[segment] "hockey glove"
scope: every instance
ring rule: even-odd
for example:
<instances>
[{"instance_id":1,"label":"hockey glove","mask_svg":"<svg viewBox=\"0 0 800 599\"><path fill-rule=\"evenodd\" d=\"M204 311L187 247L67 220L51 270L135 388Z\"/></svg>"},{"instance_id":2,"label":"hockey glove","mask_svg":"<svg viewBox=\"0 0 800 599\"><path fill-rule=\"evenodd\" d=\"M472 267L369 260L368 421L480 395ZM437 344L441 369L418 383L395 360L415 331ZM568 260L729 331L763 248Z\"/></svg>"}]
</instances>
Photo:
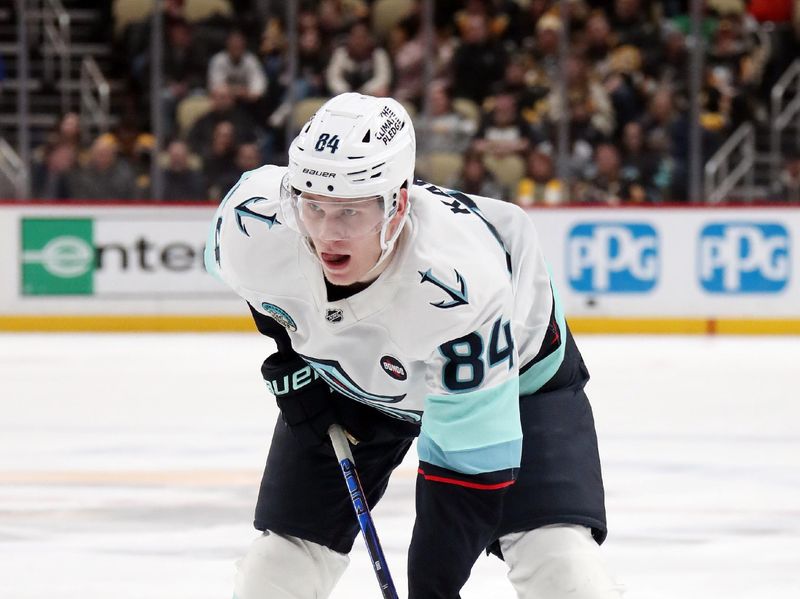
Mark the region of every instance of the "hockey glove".
<instances>
[{"instance_id":1,"label":"hockey glove","mask_svg":"<svg viewBox=\"0 0 800 599\"><path fill-rule=\"evenodd\" d=\"M304 360L296 354L288 359L276 352L262 363L261 371L270 391L274 394L283 419L299 443L308 448L315 448L328 440L327 430L337 419L329 387Z\"/></svg>"}]
</instances>

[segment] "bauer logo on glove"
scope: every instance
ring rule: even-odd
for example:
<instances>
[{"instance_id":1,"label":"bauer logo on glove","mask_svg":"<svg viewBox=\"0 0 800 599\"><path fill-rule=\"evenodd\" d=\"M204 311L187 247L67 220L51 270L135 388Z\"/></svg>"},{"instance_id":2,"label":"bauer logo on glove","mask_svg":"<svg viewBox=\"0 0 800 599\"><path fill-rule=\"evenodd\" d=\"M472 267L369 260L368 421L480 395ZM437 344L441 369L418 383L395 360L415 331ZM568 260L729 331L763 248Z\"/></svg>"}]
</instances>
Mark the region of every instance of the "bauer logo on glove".
<instances>
[{"instance_id":1,"label":"bauer logo on glove","mask_svg":"<svg viewBox=\"0 0 800 599\"><path fill-rule=\"evenodd\" d=\"M270 380L265 378L268 389L275 397L282 396L300 390L320 377L310 366L307 365L293 372L284 374L284 376Z\"/></svg>"}]
</instances>

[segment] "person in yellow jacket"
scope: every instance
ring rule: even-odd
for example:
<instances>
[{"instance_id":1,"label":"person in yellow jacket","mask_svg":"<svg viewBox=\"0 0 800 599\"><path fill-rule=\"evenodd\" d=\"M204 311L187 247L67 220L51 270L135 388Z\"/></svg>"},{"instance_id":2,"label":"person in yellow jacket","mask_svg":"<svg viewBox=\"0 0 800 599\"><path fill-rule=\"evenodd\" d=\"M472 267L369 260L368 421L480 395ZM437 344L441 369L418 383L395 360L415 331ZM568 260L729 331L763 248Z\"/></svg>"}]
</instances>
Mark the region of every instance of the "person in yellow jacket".
<instances>
[{"instance_id":1,"label":"person in yellow jacket","mask_svg":"<svg viewBox=\"0 0 800 599\"><path fill-rule=\"evenodd\" d=\"M567 201L564 186L560 180L555 177L553 159L553 148L549 142L542 142L530 151L527 157L527 172L525 177L520 180L517 187L517 192L512 201L522 207L529 207L535 205L558 205Z\"/></svg>"}]
</instances>

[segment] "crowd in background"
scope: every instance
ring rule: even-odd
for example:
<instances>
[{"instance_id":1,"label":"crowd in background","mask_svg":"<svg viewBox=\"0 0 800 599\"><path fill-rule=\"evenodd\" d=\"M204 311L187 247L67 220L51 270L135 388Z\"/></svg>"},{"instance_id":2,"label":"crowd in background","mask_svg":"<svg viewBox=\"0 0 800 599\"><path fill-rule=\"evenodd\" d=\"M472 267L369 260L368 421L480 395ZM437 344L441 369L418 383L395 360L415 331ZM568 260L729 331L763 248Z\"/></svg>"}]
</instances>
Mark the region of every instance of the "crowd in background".
<instances>
[{"instance_id":1,"label":"crowd in background","mask_svg":"<svg viewBox=\"0 0 800 599\"><path fill-rule=\"evenodd\" d=\"M618 204L680 202L687 198L689 143L689 20L686 0L568 0L570 52L566 60L564 94L556 84L560 75L559 40L564 26L555 0L436 0L432 53L425 44L420 2L393 0L322 0L300 4L297 21L298 63L294 80L290 78L287 34L283 13L262 20L249 0L232 0L230 13L192 22L185 17L183 0L164 0L163 88L160 97L167 146L156 157L149 119L150 19L125 24L114 40L118 72L125 73L127 91L117 125L109 132L86 141L77 114L65 114L55 132L34 152L33 193L38 198L139 199L151 198L150 163L158 159L164 170L164 200L219 200L243 172L265 163L286 164L286 137L298 130L298 110L346 90L401 99L415 119L418 139L418 175L438 184L523 205L574 203ZM744 121L767 122L769 90L800 49L791 21L792 1L707 0L702 28L707 47L700 98L703 160L707 160L732 131ZM785 200L800 201L800 154L789 152L776 184ZM566 165L556 165L558 124L568 121L568 159ZM391 19L383 17L390 3L394 5Z\"/></svg>"}]
</instances>

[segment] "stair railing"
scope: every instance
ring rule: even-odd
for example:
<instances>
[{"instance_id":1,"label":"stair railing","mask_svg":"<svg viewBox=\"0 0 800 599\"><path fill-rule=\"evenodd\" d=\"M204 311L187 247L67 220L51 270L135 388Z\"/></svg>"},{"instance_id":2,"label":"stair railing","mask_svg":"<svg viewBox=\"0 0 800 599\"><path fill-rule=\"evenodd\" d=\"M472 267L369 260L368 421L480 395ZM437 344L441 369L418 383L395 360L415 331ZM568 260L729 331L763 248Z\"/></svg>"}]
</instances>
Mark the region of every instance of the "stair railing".
<instances>
[{"instance_id":1,"label":"stair railing","mask_svg":"<svg viewBox=\"0 0 800 599\"><path fill-rule=\"evenodd\" d=\"M44 73L45 79L49 82L54 82L55 61L58 57L61 104L62 113L68 112L70 108L70 81L71 77L70 68L71 41L70 32L70 17L60 0L42 0L41 18L42 22Z\"/></svg>"},{"instance_id":2,"label":"stair railing","mask_svg":"<svg viewBox=\"0 0 800 599\"><path fill-rule=\"evenodd\" d=\"M786 70L771 90L771 103L770 160L772 180L777 182L781 168L781 158L782 154L781 143L784 131L800 117L800 59L796 59ZM800 125L796 127L798 149L800 147ZM790 90L794 93L789 95Z\"/></svg>"},{"instance_id":3,"label":"stair railing","mask_svg":"<svg viewBox=\"0 0 800 599\"><path fill-rule=\"evenodd\" d=\"M83 136L88 142L88 137L94 133L103 133L108 131L110 122L110 86L93 57L85 57L82 61L81 65L79 86L80 100L80 118Z\"/></svg>"},{"instance_id":4,"label":"stair railing","mask_svg":"<svg viewBox=\"0 0 800 599\"><path fill-rule=\"evenodd\" d=\"M705 165L704 173L705 177L704 186L705 201L710 204L716 204L724 201L733 190L744 180L747 187L746 198L752 199L756 150L756 142L755 129L752 123L746 122L741 125L726 141L717 151Z\"/></svg>"}]
</instances>

